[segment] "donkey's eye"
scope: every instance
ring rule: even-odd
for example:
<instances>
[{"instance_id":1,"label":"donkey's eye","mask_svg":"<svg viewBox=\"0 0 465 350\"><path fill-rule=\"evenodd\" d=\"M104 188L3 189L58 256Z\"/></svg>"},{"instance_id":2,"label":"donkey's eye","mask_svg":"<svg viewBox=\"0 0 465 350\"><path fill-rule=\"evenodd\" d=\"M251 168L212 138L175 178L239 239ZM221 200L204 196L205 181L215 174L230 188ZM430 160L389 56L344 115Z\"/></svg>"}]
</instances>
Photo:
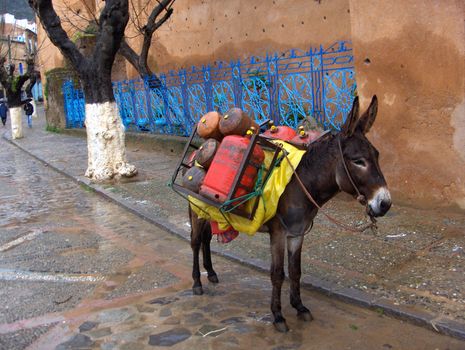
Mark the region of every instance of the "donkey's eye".
<instances>
[{"instance_id":1,"label":"donkey's eye","mask_svg":"<svg viewBox=\"0 0 465 350\"><path fill-rule=\"evenodd\" d=\"M355 159L351 161L353 162L352 163L356 165L357 166L362 167L366 167L366 163L364 159Z\"/></svg>"}]
</instances>

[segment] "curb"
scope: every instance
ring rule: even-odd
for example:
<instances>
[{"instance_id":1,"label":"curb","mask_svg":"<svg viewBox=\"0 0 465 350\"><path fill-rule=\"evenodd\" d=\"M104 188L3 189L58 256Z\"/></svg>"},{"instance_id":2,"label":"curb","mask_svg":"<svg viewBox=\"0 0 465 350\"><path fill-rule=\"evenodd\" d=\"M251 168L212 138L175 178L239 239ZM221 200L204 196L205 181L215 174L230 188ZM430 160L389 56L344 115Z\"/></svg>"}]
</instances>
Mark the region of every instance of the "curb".
<instances>
[{"instance_id":1,"label":"curb","mask_svg":"<svg viewBox=\"0 0 465 350\"><path fill-rule=\"evenodd\" d=\"M391 301L385 298L377 298L366 292L351 288L342 287L330 282L307 275L303 275L301 281L301 286L307 289L316 291L327 296L333 297L342 301L373 310L378 312L428 329L446 335L465 341L465 324L456 321L442 316L438 316L422 310L414 310L405 306L395 304ZM145 213L132 204L119 197L110 191L82 176L74 176L68 173L64 170L56 167L23 147L15 141L7 137L5 132L2 136L6 141L15 146L30 156L76 183L89 188L104 198L127 210L145 221L150 223L186 241L190 241L189 236L189 232L173 228L173 225L164 219ZM252 259L245 259L228 252L224 252L212 247L212 252L218 255L261 272L269 273L269 266L261 261Z\"/></svg>"}]
</instances>

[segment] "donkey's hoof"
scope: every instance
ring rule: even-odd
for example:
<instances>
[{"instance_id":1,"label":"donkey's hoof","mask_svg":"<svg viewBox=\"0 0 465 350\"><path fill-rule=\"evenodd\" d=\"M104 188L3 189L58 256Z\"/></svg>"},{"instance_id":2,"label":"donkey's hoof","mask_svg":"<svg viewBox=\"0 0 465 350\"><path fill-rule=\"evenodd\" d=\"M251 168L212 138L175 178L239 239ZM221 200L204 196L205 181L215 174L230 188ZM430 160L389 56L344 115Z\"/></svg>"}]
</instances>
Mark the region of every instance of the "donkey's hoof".
<instances>
[{"instance_id":1,"label":"donkey's hoof","mask_svg":"<svg viewBox=\"0 0 465 350\"><path fill-rule=\"evenodd\" d=\"M310 311L308 309L307 311L299 312L297 314L298 319L303 321L308 322L312 321L314 319Z\"/></svg>"},{"instance_id":2,"label":"donkey's hoof","mask_svg":"<svg viewBox=\"0 0 465 350\"><path fill-rule=\"evenodd\" d=\"M208 275L208 277L207 277L210 282L213 283L219 283L219 280L216 274L211 274L213 275Z\"/></svg>"},{"instance_id":3,"label":"donkey's hoof","mask_svg":"<svg viewBox=\"0 0 465 350\"><path fill-rule=\"evenodd\" d=\"M197 286L192 288L194 296L195 295L203 295L203 290L202 286Z\"/></svg>"},{"instance_id":4,"label":"donkey's hoof","mask_svg":"<svg viewBox=\"0 0 465 350\"><path fill-rule=\"evenodd\" d=\"M276 322L276 320L273 324L275 328L278 332L285 333L287 333L289 330L289 328L284 320L282 321Z\"/></svg>"}]
</instances>

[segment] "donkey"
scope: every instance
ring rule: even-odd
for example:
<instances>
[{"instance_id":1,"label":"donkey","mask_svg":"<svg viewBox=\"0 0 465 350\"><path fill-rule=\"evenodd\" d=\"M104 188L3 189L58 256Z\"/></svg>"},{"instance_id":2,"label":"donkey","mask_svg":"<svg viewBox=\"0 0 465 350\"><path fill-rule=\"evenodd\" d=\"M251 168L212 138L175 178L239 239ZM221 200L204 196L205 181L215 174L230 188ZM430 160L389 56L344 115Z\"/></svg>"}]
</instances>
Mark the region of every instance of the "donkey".
<instances>
[{"instance_id":1,"label":"donkey","mask_svg":"<svg viewBox=\"0 0 465 350\"><path fill-rule=\"evenodd\" d=\"M391 196L378 162L379 153L365 136L372 126L376 118L378 101L375 95L365 113L359 119L359 99L355 98L350 112L339 134L327 134L308 146L307 150L296 170L297 176L301 179L301 184L294 173L279 201L276 215L265 224L270 236L272 260L270 272L272 285L271 309L274 319L274 327L282 333L289 330L281 311L281 289L285 277L284 268L284 259L286 245L288 256L288 271L290 282L290 303L297 311L297 317L305 321L311 321L313 317L309 309L302 304L300 293L301 263L301 252L304 236L309 230L320 207L341 191L348 193L366 205L367 214L371 217L384 216L391 206ZM191 231L191 245L193 252L193 294L198 295L203 294L199 266L199 252L202 247L204 267L207 271L209 282L218 283L218 277L212 266L210 247L212 235L209 222L199 217L190 209ZM313 201L305 194L305 190L309 192Z\"/></svg>"}]
</instances>

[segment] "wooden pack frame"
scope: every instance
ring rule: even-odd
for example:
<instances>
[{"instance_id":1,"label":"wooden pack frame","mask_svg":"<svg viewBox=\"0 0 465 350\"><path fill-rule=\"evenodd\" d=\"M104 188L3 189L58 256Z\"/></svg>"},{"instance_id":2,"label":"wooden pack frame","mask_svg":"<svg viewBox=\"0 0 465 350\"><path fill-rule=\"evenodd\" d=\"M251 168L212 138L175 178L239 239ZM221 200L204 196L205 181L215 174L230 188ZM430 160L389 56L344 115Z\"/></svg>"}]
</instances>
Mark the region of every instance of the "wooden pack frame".
<instances>
[{"instance_id":1,"label":"wooden pack frame","mask_svg":"<svg viewBox=\"0 0 465 350\"><path fill-rule=\"evenodd\" d=\"M176 182L183 176L179 176L183 169L188 169L191 167L187 162L186 158L192 149L197 150L199 147L193 142L198 135L196 126L195 126L185 146L181 157L176 167L171 180L171 186L175 192L186 198L186 196L191 196L207 204L228 212L253 220L259 202L260 196L256 196L250 199L254 201L253 210L249 213L235 206L233 202L233 195L241 185L241 180L248 165L255 166L250 160L254 148L257 144L265 150L269 150L273 152L273 157L269 167L264 170L263 180L259 190L262 190L272 172L273 168L278 156L282 149L279 145L271 142L265 137L255 134L251 136L250 141L235 177L230 191L225 202L230 204L226 206L219 202L214 201L190 190ZM266 121L260 125L264 125L269 122Z\"/></svg>"}]
</instances>

